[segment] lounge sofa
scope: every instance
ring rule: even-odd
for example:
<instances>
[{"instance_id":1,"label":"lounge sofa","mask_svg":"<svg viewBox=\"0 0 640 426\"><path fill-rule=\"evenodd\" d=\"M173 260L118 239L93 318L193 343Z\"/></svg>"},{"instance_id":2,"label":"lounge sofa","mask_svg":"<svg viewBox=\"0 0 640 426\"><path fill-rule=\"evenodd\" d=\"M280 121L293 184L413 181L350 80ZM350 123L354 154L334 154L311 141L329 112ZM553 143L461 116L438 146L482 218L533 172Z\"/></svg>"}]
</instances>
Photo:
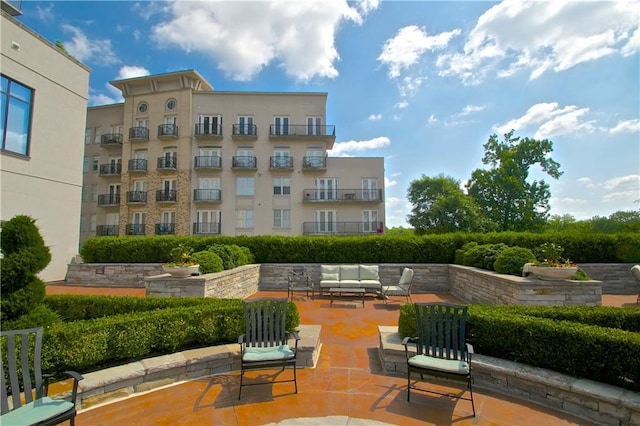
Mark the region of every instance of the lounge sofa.
<instances>
[{"instance_id":1,"label":"lounge sofa","mask_svg":"<svg viewBox=\"0 0 640 426\"><path fill-rule=\"evenodd\" d=\"M378 269L378 265L361 265L356 264L342 265L330 264L332 265L321 265L321 274L319 287L320 293L327 291L331 288L364 288L367 293L374 293L380 291L382 286L379 278Z\"/></svg>"}]
</instances>

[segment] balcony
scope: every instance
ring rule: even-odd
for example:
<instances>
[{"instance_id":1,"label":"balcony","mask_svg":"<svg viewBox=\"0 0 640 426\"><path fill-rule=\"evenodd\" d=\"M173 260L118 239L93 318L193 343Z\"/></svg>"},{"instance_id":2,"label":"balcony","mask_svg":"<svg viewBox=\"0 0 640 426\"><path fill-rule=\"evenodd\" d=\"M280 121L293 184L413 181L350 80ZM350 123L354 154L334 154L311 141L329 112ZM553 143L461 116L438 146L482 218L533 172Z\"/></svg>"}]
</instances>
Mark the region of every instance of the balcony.
<instances>
[{"instance_id":1,"label":"balcony","mask_svg":"<svg viewBox=\"0 0 640 426\"><path fill-rule=\"evenodd\" d=\"M98 195L98 200L97 202L98 206L119 206L120 204L120 194L116 193L118 194L102 194Z\"/></svg>"},{"instance_id":2,"label":"balcony","mask_svg":"<svg viewBox=\"0 0 640 426\"><path fill-rule=\"evenodd\" d=\"M253 170L257 169L257 161L256 157L252 156L234 156L232 159L232 169L246 169Z\"/></svg>"},{"instance_id":3,"label":"balcony","mask_svg":"<svg viewBox=\"0 0 640 426\"><path fill-rule=\"evenodd\" d=\"M332 144L335 140L335 125L309 125L303 124L301 125L270 125L269 138L273 140L291 139L316 140L321 140L329 142Z\"/></svg>"},{"instance_id":4,"label":"balcony","mask_svg":"<svg viewBox=\"0 0 640 426\"><path fill-rule=\"evenodd\" d=\"M139 235L141 236L146 235L145 230L145 224L127 224L125 230L125 234L128 235Z\"/></svg>"},{"instance_id":5,"label":"balcony","mask_svg":"<svg viewBox=\"0 0 640 426\"><path fill-rule=\"evenodd\" d=\"M193 200L195 202L212 202L217 203L221 202L221 189L194 189L194 193Z\"/></svg>"},{"instance_id":6,"label":"balcony","mask_svg":"<svg viewBox=\"0 0 640 426\"><path fill-rule=\"evenodd\" d=\"M129 160L128 161L128 171L134 173L140 173L147 172L148 166L148 160L146 159L131 159Z\"/></svg>"},{"instance_id":7,"label":"balcony","mask_svg":"<svg viewBox=\"0 0 640 426\"><path fill-rule=\"evenodd\" d=\"M177 192L174 190L157 190L156 193L156 202L165 203L175 203L177 199Z\"/></svg>"},{"instance_id":8,"label":"balcony","mask_svg":"<svg viewBox=\"0 0 640 426\"><path fill-rule=\"evenodd\" d=\"M158 126L158 138L161 139L174 139L178 137L178 126L174 124L163 124Z\"/></svg>"},{"instance_id":9,"label":"balcony","mask_svg":"<svg viewBox=\"0 0 640 426\"><path fill-rule=\"evenodd\" d=\"M157 170L167 170L172 171L177 169L177 157L173 156L162 156L164 157L159 157L157 160Z\"/></svg>"},{"instance_id":10,"label":"balcony","mask_svg":"<svg viewBox=\"0 0 640 426\"><path fill-rule=\"evenodd\" d=\"M18 16L22 15L22 0L1 0L1 9L6 12L12 16Z\"/></svg>"},{"instance_id":11,"label":"balcony","mask_svg":"<svg viewBox=\"0 0 640 426\"><path fill-rule=\"evenodd\" d=\"M96 227L96 236L118 236L119 234L119 226L117 225L99 225L97 226Z\"/></svg>"},{"instance_id":12,"label":"balcony","mask_svg":"<svg viewBox=\"0 0 640 426\"><path fill-rule=\"evenodd\" d=\"M252 124L234 124L232 127L232 138L235 140L253 140L257 139L257 126Z\"/></svg>"},{"instance_id":13,"label":"balcony","mask_svg":"<svg viewBox=\"0 0 640 426\"><path fill-rule=\"evenodd\" d=\"M100 165L99 170L99 175L103 177L115 176L119 176L121 173L121 168L122 168L120 163L108 163L110 164L106 164Z\"/></svg>"},{"instance_id":14,"label":"balcony","mask_svg":"<svg viewBox=\"0 0 640 426\"><path fill-rule=\"evenodd\" d=\"M211 139L221 139L223 136L222 129L222 125L203 124L199 123L195 125L195 135L196 139L210 140Z\"/></svg>"},{"instance_id":15,"label":"balcony","mask_svg":"<svg viewBox=\"0 0 640 426\"><path fill-rule=\"evenodd\" d=\"M194 159L194 169L203 169L222 170L222 158L219 156L196 156Z\"/></svg>"},{"instance_id":16,"label":"balcony","mask_svg":"<svg viewBox=\"0 0 640 426\"><path fill-rule=\"evenodd\" d=\"M101 135L101 147L107 148L112 147L121 147L123 142L123 135L119 133L110 133L108 134Z\"/></svg>"},{"instance_id":17,"label":"balcony","mask_svg":"<svg viewBox=\"0 0 640 426\"><path fill-rule=\"evenodd\" d=\"M141 142L150 140L149 139L149 129L145 127L131 127L129 130L129 140L132 141L141 141Z\"/></svg>"},{"instance_id":18,"label":"balcony","mask_svg":"<svg viewBox=\"0 0 640 426\"><path fill-rule=\"evenodd\" d=\"M293 170L293 157L270 157L270 169L281 170Z\"/></svg>"},{"instance_id":19,"label":"balcony","mask_svg":"<svg viewBox=\"0 0 640 426\"><path fill-rule=\"evenodd\" d=\"M383 222L303 222L303 235L358 235L380 233L384 232L384 227Z\"/></svg>"},{"instance_id":20,"label":"balcony","mask_svg":"<svg viewBox=\"0 0 640 426\"><path fill-rule=\"evenodd\" d=\"M128 204L146 204L147 202L147 192L145 191L130 191L126 193L126 200Z\"/></svg>"},{"instance_id":21,"label":"balcony","mask_svg":"<svg viewBox=\"0 0 640 426\"><path fill-rule=\"evenodd\" d=\"M311 156L309 157L303 157L303 171L309 171L326 170L326 157Z\"/></svg>"},{"instance_id":22,"label":"balcony","mask_svg":"<svg viewBox=\"0 0 640 426\"><path fill-rule=\"evenodd\" d=\"M155 234L158 235L175 235L175 223L157 223L159 224L155 224Z\"/></svg>"},{"instance_id":23,"label":"balcony","mask_svg":"<svg viewBox=\"0 0 640 426\"><path fill-rule=\"evenodd\" d=\"M382 189L336 189L332 190L326 189L305 189L303 192L303 202L343 202L378 203L382 201Z\"/></svg>"},{"instance_id":24,"label":"balcony","mask_svg":"<svg viewBox=\"0 0 640 426\"><path fill-rule=\"evenodd\" d=\"M220 230L221 228L220 223L214 222L208 222L204 223L193 223L193 235L215 235L220 234Z\"/></svg>"}]
</instances>

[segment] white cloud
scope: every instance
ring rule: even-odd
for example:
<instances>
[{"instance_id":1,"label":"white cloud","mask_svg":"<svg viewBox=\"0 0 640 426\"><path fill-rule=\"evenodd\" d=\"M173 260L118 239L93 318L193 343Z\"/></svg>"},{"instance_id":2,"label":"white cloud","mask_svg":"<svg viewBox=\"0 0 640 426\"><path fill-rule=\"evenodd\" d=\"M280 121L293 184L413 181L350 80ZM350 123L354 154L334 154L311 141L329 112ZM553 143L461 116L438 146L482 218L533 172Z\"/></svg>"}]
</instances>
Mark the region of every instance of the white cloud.
<instances>
[{"instance_id":1,"label":"white cloud","mask_svg":"<svg viewBox=\"0 0 640 426\"><path fill-rule=\"evenodd\" d=\"M385 148L390 145L390 139L387 137L381 136L383 137L377 137L369 140L361 141L351 141L335 143L333 148L330 152L331 156L339 156L354 152L360 152L375 149Z\"/></svg>"},{"instance_id":2,"label":"white cloud","mask_svg":"<svg viewBox=\"0 0 640 426\"><path fill-rule=\"evenodd\" d=\"M528 71L531 80L551 70L559 72L583 63L614 54L628 56L640 51L640 3L626 0L600 2L586 1L541 1L523 2L519 0L506 0L489 9L480 17L469 35L462 52L442 54L437 61L441 76L456 76L466 84L477 84L492 72L501 77L507 77L522 70Z\"/></svg>"},{"instance_id":3,"label":"white cloud","mask_svg":"<svg viewBox=\"0 0 640 426\"><path fill-rule=\"evenodd\" d=\"M583 116L589 112L589 108L582 108L572 105L560 108L558 103L554 102L550 103L540 103L532 106L523 116L511 120L505 124L493 126L499 134L504 134L513 129L517 131L523 129L530 129L537 128L533 138L547 138L562 135L576 133L583 131L591 133L594 129L594 120L584 120Z\"/></svg>"},{"instance_id":4,"label":"white cloud","mask_svg":"<svg viewBox=\"0 0 640 426\"><path fill-rule=\"evenodd\" d=\"M339 74L334 64L340 59L334 43L335 35L342 21L351 21L360 24L366 14L379 4L375 1L357 2L355 9L345 0L330 0L332 1L253 2L249 8L245 2L205 2L177 1L169 3L166 10L170 17L152 28L152 38L160 48L178 47L186 51L208 56L231 78L242 81L249 80L272 62L283 68L286 74L300 81L307 81L315 77L334 78Z\"/></svg>"},{"instance_id":5,"label":"white cloud","mask_svg":"<svg viewBox=\"0 0 640 426\"><path fill-rule=\"evenodd\" d=\"M124 66L120 68L118 76L116 80L132 78L146 76L151 74L146 68L137 66Z\"/></svg>"},{"instance_id":6,"label":"white cloud","mask_svg":"<svg viewBox=\"0 0 640 426\"><path fill-rule=\"evenodd\" d=\"M412 25L400 29L394 37L387 40L382 48L382 52L377 59L388 67L388 73L390 78L395 78L399 77L402 71L409 68L418 62L424 53L430 51L441 50L447 46L452 37L460 34L460 30L456 29L452 31L440 33L436 35L429 36L424 28Z\"/></svg>"},{"instance_id":7,"label":"white cloud","mask_svg":"<svg viewBox=\"0 0 640 426\"><path fill-rule=\"evenodd\" d=\"M428 119L427 121L427 125L433 125L439 122L438 121L438 120L434 114L431 114Z\"/></svg>"},{"instance_id":8,"label":"white cloud","mask_svg":"<svg viewBox=\"0 0 640 426\"><path fill-rule=\"evenodd\" d=\"M72 39L68 41L63 41L66 50L75 58L82 62L89 62L100 65L111 65L120 62L112 48L111 40L105 39L89 39L80 28L64 24L63 28L65 31L73 34Z\"/></svg>"},{"instance_id":9,"label":"white cloud","mask_svg":"<svg viewBox=\"0 0 640 426\"><path fill-rule=\"evenodd\" d=\"M116 103L123 102L123 99L120 95L120 98L115 97L111 97L103 93L98 93L94 94L89 94L89 98L88 102L89 106L109 105Z\"/></svg>"},{"instance_id":10,"label":"white cloud","mask_svg":"<svg viewBox=\"0 0 640 426\"><path fill-rule=\"evenodd\" d=\"M574 198L566 197L562 198L552 197L550 200L550 204L554 205L559 204L565 206L569 206L582 205L587 204L587 200L583 199Z\"/></svg>"},{"instance_id":11,"label":"white cloud","mask_svg":"<svg viewBox=\"0 0 640 426\"><path fill-rule=\"evenodd\" d=\"M379 114L371 114L368 118L369 121L378 121L382 119L382 114L378 113Z\"/></svg>"},{"instance_id":12,"label":"white cloud","mask_svg":"<svg viewBox=\"0 0 640 426\"><path fill-rule=\"evenodd\" d=\"M54 7L54 3L50 3L47 5L38 4L35 9L35 15L41 20L45 22L52 22L54 19L53 11Z\"/></svg>"},{"instance_id":13,"label":"white cloud","mask_svg":"<svg viewBox=\"0 0 640 426\"><path fill-rule=\"evenodd\" d=\"M399 183L395 180L392 180L388 178L385 176L384 180L385 182L385 188L388 188L396 185Z\"/></svg>"},{"instance_id":14,"label":"white cloud","mask_svg":"<svg viewBox=\"0 0 640 426\"><path fill-rule=\"evenodd\" d=\"M474 112L479 112L484 110L486 106L478 105L466 105L460 113L457 113L452 116L456 118L467 116Z\"/></svg>"},{"instance_id":15,"label":"white cloud","mask_svg":"<svg viewBox=\"0 0 640 426\"><path fill-rule=\"evenodd\" d=\"M624 133L640 133L640 119L631 119L633 120L619 121L615 127L609 129L609 133L613 134Z\"/></svg>"},{"instance_id":16,"label":"white cloud","mask_svg":"<svg viewBox=\"0 0 640 426\"><path fill-rule=\"evenodd\" d=\"M401 109L407 108L409 104L407 101L398 101L394 106L394 108Z\"/></svg>"},{"instance_id":17,"label":"white cloud","mask_svg":"<svg viewBox=\"0 0 640 426\"><path fill-rule=\"evenodd\" d=\"M614 178L606 181L603 185L605 189L610 190L615 190L619 189L626 190L635 190L637 195L640 190L640 174L636 175L630 175L619 177Z\"/></svg>"}]
</instances>

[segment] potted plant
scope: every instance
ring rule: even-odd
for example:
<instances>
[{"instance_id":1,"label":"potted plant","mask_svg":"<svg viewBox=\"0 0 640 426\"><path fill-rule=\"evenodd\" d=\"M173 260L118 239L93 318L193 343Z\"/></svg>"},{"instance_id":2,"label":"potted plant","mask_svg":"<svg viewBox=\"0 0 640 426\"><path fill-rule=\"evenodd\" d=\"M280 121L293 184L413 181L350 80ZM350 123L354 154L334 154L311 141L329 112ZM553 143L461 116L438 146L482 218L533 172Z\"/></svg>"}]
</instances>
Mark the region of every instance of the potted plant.
<instances>
[{"instance_id":1,"label":"potted plant","mask_svg":"<svg viewBox=\"0 0 640 426\"><path fill-rule=\"evenodd\" d=\"M577 273L579 269L577 265L572 262L568 259L562 258L561 255L564 250L560 245L552 243L545 243L534 250L536 258L536 262L525 264L523 268L523 276L533 276L541 279L558 280L568 279Z\"/></svg>"},{"instance_id":2,"label":"potted plant","mask_svg":"<svg viewBox=\"0 0 640 426\"><path fill-rule=\"evenodd\" d=\"M172 261L162 265L164 271L175 277L188 277L194 275L199 275L199 264L195 261L191 259L192 249L181 244L170 251L170 256Z\"/></svg>"}]
</instances>

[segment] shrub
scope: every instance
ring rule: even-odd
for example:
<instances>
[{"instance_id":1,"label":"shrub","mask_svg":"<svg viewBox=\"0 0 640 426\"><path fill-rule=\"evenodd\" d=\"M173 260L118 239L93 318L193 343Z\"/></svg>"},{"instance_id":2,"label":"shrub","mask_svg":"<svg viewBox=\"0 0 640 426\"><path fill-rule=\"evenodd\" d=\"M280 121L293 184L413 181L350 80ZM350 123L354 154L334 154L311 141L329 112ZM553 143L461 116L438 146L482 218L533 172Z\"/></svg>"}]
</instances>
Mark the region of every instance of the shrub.
<instances>
[{"instance_id":1,"label":"shrub","mask_svg":"<svg viewBox=\"0 0 640 426\"><path fill-rule=\"evenodd\" d=\"M223 263L224 270L234 269L235 265L234 260L230 251L227 245L219 244L214 244L209 247L208 250L214 253L220 257Z\"/></svg>"},{"instance_id":2,"label":"shrub","mask_svg":"<svg viewBox=\"0 0 640 426\"><path fill-rule=\"evenodd\" d=\"M535 257L532 251L528 248L516 247L508 247L501 251L494 264L495 271L502 274L507 274L521 276L523 267L527 263L534 261Z\"/></svg>"},{"instance_id":3,"label":"shrub","mask_svg":"<svg viewBox=\"0 0 640 426\"><path fill-rule=\"evenodd\" d=\"M197 252L190 256L190 259L196 262L200 265L200 273L205 274L219 272L224 270L222 259L215 253L210 251L201 251Z\"/></svg>"}]
</instances>

